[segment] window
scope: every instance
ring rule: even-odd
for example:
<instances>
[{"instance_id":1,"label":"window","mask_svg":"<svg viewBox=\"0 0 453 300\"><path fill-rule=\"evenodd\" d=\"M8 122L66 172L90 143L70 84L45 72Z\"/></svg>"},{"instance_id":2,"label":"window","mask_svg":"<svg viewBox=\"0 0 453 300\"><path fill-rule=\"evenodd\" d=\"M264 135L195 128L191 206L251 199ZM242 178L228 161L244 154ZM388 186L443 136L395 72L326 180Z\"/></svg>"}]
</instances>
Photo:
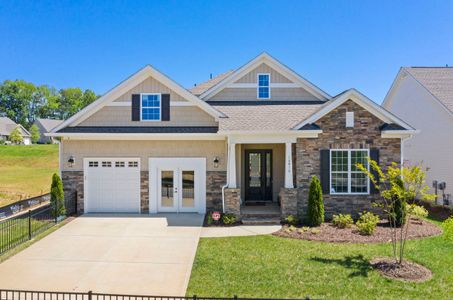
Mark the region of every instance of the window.
<instances>
[{"instance_id":1,"label":"window","mask_svg":"<svg viewBox=\"0 0 453 300\"><path fill-rule=\"evenodd\" d=\"M136 161L129 161L128 163L128 167L133 168L138 167L138 162Z\"/></svg>"},{"instance_id":2,"label":"window","mask_svg":"<svg viewBox=\"0 0 453 300\"><path fill-rule=\"evenodd\" d=\"M121 161L116 161L115 163L115 167L125 167L125 162Z\"/></svg>"},{"instance_id":3,"label":"window","mask_svg":"<svg viewBox=\"0 0 453 300\"><path fill-rule=\"evenodd\" d=\"M96 161L89 161L89 167L98 167L98 162Z\"/></svg>"},{"instance_id":4,"label":"window","mask_svg":"<svg viewBox=\"0 0 453 300\"><path fill-rule=\"evenodd\" d=\"M257 93L258 99L269 99L270 97L270 74L262 74L262 73L257 75L257 79L258 83Z\"/></svg>"},{"instance_id":5,"label":"window","mask_svg":"<svg viewBox=\"0 0 453 300\"><path fill-rule=\"evenodd\" d=\"M102 163L102 167L111 167L111 165L112 165L110 161L103 161Z\"/></svg>"},{"instance_id":6,"label":"window","mask_svg":"<svg viewBox=\"0 0 453 300\"><path fill-rule=\"evenodd\" d=\"M161 95L159 94L142 94L141 97L141 120L150 121L160 121L161 117Z\"/></svg>"},{"instance_id":7,"label":"window","mask_svg":"<svg viewBox=\"0 0 453 300\"><path fill-rule=\"evenodd\" d=\"M331 180L330 185L331 194L369 194L369 180L368 176L357 168L356 164L360 163L369 169L367 157L369 156L369 150L331 150L330 176Z\"/></svg>"},{"instance_id":8,"label":"window","mask_svg":"<svg viewBox=\"0 0 453 300\"><path fill-rule=\"evenodd\" d=\"M346 112L346 127L354 127L354 112Z\"/></svg>"}]
</instances>

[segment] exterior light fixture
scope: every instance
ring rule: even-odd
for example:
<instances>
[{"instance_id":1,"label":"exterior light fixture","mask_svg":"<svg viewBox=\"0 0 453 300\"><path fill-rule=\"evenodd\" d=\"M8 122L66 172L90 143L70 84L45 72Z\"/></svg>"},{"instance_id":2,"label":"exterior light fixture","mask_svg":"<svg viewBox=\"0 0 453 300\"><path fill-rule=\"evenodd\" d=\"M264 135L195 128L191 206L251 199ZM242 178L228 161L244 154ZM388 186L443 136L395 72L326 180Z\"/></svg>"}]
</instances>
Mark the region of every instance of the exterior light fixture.
<instances>
[{"instance_id":1,"label":"exterior light fixture","mask_svg":"<svg viewBox=\"0 0 453 300\"><path fill-rule=\"evenodd\" d=\"M73 156L70 156L68 160L68 163L69 167L73 167L73 166L75 162L75 160Z\"/></svg>"},{"instance_id":2,"label":"exterior light fixture","mask_svg":"<svg viewBox=\"0 0 453 300\"><path fill-rule=\"evenodd\" d=\"M218 168L219 164L219 157L216 156L213 161L214 165L214 168Z\"/></svg>"}]
</instances>

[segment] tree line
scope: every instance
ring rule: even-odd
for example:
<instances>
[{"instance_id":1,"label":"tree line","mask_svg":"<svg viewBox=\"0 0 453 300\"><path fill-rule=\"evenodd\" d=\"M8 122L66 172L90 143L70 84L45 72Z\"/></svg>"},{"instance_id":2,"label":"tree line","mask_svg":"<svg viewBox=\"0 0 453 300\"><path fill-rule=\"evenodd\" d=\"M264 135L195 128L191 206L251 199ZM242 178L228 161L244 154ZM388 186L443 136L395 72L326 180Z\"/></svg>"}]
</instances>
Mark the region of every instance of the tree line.
<instances>
[{"instance_id":1,"label":"tree line","mask_svg":"<svg viewBox=\"0 0 453 300\"><path fill-rule=\"evenodd\" d=\"M77 87L73 87L60 89L47 85L38 85L22 80L5 80L0 86L0 116L5 116L22 125L26 128L30 128L37 118L66 119L97 99L98 97L95 92L89 89L83 90Z\"/></svg>"}]
</instances>

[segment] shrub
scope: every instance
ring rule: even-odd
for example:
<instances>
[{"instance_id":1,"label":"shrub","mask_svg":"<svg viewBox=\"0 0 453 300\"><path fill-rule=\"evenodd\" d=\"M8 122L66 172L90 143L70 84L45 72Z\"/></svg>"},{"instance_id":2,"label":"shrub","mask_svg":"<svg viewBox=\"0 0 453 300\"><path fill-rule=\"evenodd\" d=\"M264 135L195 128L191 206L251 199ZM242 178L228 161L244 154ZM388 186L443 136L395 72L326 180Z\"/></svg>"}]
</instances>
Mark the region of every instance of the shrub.
<instances>
[{"instance_id":1,"label":"shrub","mask_svg":"<svg viewBox=\"0 0 453 300\"><path fill-rule=\"evenodd\" d=\"M214 222L214 218L213 220L212 215L213 214L209 213L207 215L207 223L208 225L212 225Z\"/></svg>"},{"instance_id":2,"label":"shrub","mask_svg":"<svg viewBox=\"0 0 453 300\"><path fill-rule=\"evenodd\" d=\"M226 225L231 225L235 223L237 219L235 215L233 214L223 214L222 217L222 222Z\"/></svg>"},{"instance_id":3,"label":"shrub","mask_svg":"<svg viewBox=\"0 0 453 300\"><path fill-rule=\"evenodd\" d=\"M372 235L374 232L378 222L379 222L379 217L370 212L362 212L364 213L360 213L360 217L356 223L356 225L358 229L360 234L365 235Z\"/></svg>"},{"instance_id":4,"label":"shrub","mask_svg":"<svg viewBox=\"0 0 453 300\"><path fill-rule=\"evenodd\" d=\"M427 217L428 216L428 212L424 207L414 204L408 204L407 206L406 204L406 209L409 216L413 217L416 219L420 220Z\"/></svg>"},{"instance_id":5,"label":"shrub","mask_svg":"<svg viewBox=\"0 0 453 300\"><path fill-rule=\"evenodd\" d=\"M33 143L37 143L40 138L40 133L38 128L37 125L33 124L30 128L30 132L32 141Z\"/></svg>"},{"instance_id":6,"label":"shrub","mask_svg":"<svg viewBox=\"0 0 453 300\"><path fill-rule=\"evenodd\" d=\"M9 138L11 142L15 144L19 144L23 142L23 138L20 131L19 126L16 126L11 132Z\"/></svg>"},{"instance_id":7,"label":"shrub","mask_svg":"<svg viewBox=\"0 0 453 300\"><path fill-rule=\"evenodd\" d=\"M350 228L354 222L350 214L342 215L344 214L340 214L338 215L333 215L333 225L339 228Z\"/></svg>"},{"instance_id":8,"label":"shrub","mask_svg":"<svg viewBox=\"0 0 453 300\"><path fill-rule=\"evenodd\" d=\"M314 234L315 235L320 233L322 231L320 229L316 228L312 228L311 230L311 234Z\"/></svg>"},{"instance_id":9,"label":"shrub","mask_svg":"<svg viewBox=\"0 0 453 300\"><path fill-rule=\"evenodd\" d=\"M320 181L316 176L312 176L309 189L308 203L307 214L307 221L308 225L313 226L317 226L321 225L324 221L324 207L322 191Z\"/></svg>"},{"instance_id":10,"label":"shrub","mask_svg":"<svg viewBox=\"0 0 453 300\"><path fill-rule=\"evenodd\" d=\"M299 221L299 218L298 217L293 215L288 215L290 216L287 216L284 220L285 223L289 225L294 226L298 225Z\"/></svg>"},{"instance_id":11,"label":"shrub","mask_svg":"<svg viewBox=\"0 0 453 300\"><path fill-rule=\"evenodd\" d=\"M404 201L398 195L394 194L392 196L392 201L390 206L389 217L389 221L391 222L393 221L396 227L400 227L405 224L406 220L406 206L404 205ZM399 186L402 189L404 189L404 184L401 178L397 178L396 180L395 178L395 184Z\"/></svg>"},{"instance_id":12,"label":"shrub","mask_svg":"<svg viewBox=\"0 0 453 300\"><path fill-rule=\"evenodd\" d=\"M443 222L444 234L444 238L448 241L452 242L453 244L453 216L451 216Z\"/></svg>"},{"instance_id":13,"label":"shrub","mask_svg":"<svg viewBox=\"0 0 453 300\"><path fill-rule=\"evenodd\" d=\"M62 182L60 178L57 174L54 173L52 177L51 192L51 197L50 201L51 209L53 217L58 217L66 214L66 212L64 202L64 195Z\"/></svg>"}]
</instances>

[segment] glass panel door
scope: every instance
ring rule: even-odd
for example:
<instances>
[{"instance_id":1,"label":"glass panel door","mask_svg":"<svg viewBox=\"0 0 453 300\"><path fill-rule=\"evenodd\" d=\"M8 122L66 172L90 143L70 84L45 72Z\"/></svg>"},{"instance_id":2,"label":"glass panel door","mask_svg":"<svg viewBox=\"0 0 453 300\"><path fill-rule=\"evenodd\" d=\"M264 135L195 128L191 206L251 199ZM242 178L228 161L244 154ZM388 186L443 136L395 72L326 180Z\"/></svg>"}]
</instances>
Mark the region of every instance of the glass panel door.
<instances>
[{"instance_id":1,"label":"glass panel door","mask_svg":"<svg viewBox=\"0 0 453 300\"><path fill-rule=\"evenodd\" d=\"M175 182L174 177L174 173L176 173L172 170L162 170L161 173L161 190L160 197L161 207L165 209L167 209L175 207L175 194L174 196L175 188L174 184Z\"/></svg>"},{"instance_id":2,"label":"glass panel door","mask_svg":"<svg viewBox=\"0 0 453 300\"><path fill-rule=\"evenodd\" d=\"M246 183L245 198L245 202L255 202L272 201L272 150L246 150L245 155L245 185Z\"/></svg>"},{"instance_id":3,"label":"glass panel door","mask_svg":"<svg viewBox=\"0 0 453 300\"><path fill-rule=\"evenodd\" d=\"M181 173L182 182L181 180L182 187L178 190L182 191L181 196L181 208L194 208L195 206L195 171L193 170L182 170Z\"/></svg>"}]
</instances>

